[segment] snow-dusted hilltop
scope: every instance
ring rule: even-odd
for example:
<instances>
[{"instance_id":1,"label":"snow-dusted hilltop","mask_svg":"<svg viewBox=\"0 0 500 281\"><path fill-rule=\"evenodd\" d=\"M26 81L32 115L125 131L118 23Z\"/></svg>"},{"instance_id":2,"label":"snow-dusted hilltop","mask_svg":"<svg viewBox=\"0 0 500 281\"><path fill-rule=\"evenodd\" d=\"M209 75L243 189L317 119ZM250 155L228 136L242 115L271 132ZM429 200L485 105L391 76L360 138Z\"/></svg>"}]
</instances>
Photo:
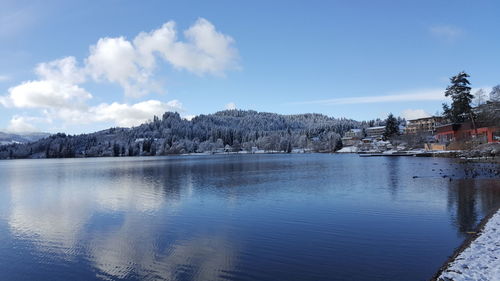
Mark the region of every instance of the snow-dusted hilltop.
<instances>
[{"instance_id":1,"label":"snow-dusted hilltop","mask_svg":"<svg viewBox=\"0 0 500 281\"><path fill-rule=\"evenodd\" d=\"M12 133L8 133L0 132L0 145L19 143L24 143L36 141L43 138L47 137L51 134L45 133L16 133L18 134Z\"/></svg>"},{"instance_id":2,"label":"snow-dusted hilltop","mask_svg":"<svg viewBox=\"0 0 500 281\"><path fill-rule=\"evenodd\" d=\"M56 134L33 143L0 146L0 158L40 158L63 157L107 156L162 155L201 152L247 151L257 150L290 152L294 149L307 149L312 151L325 152L334 151L341 146L340 135L349 129L366 126L365 122L359 122L348 119L338 119L319 114L284 115L252 111L232 110L227 110L213 114L197 116L190 120L182 119L178 113L167 112L160 118L155 116L152 121L133 128L113 128L90 134L71 136L63 134Z\"/></svg>"}]
</instances>

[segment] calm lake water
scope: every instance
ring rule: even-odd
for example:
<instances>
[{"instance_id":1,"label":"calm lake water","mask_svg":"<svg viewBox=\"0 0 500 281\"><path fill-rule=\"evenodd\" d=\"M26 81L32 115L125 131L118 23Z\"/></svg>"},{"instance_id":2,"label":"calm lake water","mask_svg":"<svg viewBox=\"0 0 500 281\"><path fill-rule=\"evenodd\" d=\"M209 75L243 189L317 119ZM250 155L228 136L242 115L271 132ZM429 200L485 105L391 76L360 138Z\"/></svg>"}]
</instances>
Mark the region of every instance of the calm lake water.
<instances>
[{"instance_id":1,"label":"calm lake water","mask_svg":"<svg viewBox=\"0 0 500 281\"><path fill-rule=\"evenodd\" d=\"M361 158L356 155L307 154L303 155L236 155L126 158L23 160L0 161L0 280L371 280L426 280L430 278L482 217L500 204L500 183L498 179L481 176L474 179L456 179L463 176L464 166L448 159L406 157L384 158ZM444 174L451 175L454 179L442 178Z\"/></svg>"}]
</instances>

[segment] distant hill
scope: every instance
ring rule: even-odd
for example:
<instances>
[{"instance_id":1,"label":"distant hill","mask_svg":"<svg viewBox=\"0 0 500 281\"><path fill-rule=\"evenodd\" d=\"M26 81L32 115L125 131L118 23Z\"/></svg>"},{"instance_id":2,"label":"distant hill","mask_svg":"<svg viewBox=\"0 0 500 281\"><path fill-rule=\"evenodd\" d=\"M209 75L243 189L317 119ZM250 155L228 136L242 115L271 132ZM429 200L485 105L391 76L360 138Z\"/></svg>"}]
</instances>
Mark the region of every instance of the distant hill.
<instances>
[{"instance_id":1,"label":"distant hill","mask_svg":"<svg viewBox=\"0 0 500 281\"><path fill-rule=\"evenodd\" d=\"M17 143L24 143L33 142L38 140L49 136L51 134L47 133L43 133L39 132L33 133L22 133L18 134L10 133L0 132L0 145L10 144Z\"/></svg>"},{"instance_id":2,"label":"distant hill","mask_svg":"<svg viewBox=\"0 0 500 281\"><path fill-rule=\"evenodd\" d=\"M182 119L178 113L166 112L161 118L154 116L153 121L131 128L113 128L93 133L72 136L58 133L31 143L15 144L0 146L0 158L42 158L75 157L124 156L142 156L210 152L239 151L253 151L257 150L290 152L295 149L301 149L320 152L330 152L341 148L340 136L346 131L352 128L367 127L366 123L344 118L338 119L319 114L280 115L275 113L235 110L227 110L211 114L197 116L191 120Z\"/></svg>"}]
</instances>

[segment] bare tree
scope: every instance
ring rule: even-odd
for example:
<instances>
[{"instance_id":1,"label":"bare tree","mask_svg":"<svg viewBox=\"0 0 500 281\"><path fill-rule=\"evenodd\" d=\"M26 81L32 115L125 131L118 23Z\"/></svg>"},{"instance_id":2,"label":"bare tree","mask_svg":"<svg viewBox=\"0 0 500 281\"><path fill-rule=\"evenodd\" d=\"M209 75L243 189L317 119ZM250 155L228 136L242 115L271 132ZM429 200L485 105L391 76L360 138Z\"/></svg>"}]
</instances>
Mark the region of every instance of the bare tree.
<instances>
[{"instance_id":1,"label":"bare tree","mask_svg":"<svg viewBox=\"0 0 500 281\"><path fill-rule=\"evenodd\" d=\"M490 97L490 101L495 102L500 102L500 85L497 85L493 87L489 95Z\"/></svg>"},{"instance_id":2,"label":"bare tree","mask_svg":"<svg viewBox=\"0 0 500 281\"><path fill-rule=\"evenodd\" d=\"M483 89L479 89L472 95L474 95L473 104L476 106L480 106L480 105L485 103L486 99L486 95L484 90Z\"/></svg>"}]
</instances>

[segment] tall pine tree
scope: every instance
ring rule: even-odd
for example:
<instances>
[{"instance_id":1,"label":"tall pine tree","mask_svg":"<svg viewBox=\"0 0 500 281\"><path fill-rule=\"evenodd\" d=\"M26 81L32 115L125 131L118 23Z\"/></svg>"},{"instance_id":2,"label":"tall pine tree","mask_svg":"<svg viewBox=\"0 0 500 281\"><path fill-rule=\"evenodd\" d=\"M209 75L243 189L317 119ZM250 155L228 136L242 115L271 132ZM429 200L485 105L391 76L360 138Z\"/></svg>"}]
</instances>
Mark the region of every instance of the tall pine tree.
<instances>
[{"instance_id":1,"label":"tall pine tree","mask_svg":"<svg viewBox=\"0 0 500 281\"><path fill-rule=\"evenodd\" d=\"M468 74L463 71L449 79L451 80L451 85L446 88L445 95L447 97L451 97L452 101L450 108L447 104L443 104L444 116L452 122L457 123L463 122L471 116L472 112L471 103L473 96L470 92L471 90L470 83L467 78L470 77Z\"/></svg>"},{"instance_id":2,"label":"tall pine tree","mask_svg":"<svg viewBox=\"0 0 500 281\"><path fill-rule=\"evenodd\" d=\"M399 133L399 129L398 120L394 117L392 113L390 113L387 118L385 122L386 123L385 130L384 134L383 135L385 139L387 139Z\"/></svg>"}]
</instances>

